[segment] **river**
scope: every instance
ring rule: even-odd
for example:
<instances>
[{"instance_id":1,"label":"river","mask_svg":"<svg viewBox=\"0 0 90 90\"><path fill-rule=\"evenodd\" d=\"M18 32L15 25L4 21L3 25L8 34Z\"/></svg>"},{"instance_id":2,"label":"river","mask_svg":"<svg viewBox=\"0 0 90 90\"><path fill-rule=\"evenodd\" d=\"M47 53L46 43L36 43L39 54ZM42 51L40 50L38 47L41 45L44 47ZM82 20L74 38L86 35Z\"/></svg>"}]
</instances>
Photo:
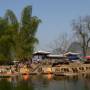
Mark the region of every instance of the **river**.
<instances>
[{"instance_id":1,"label":"river","mask_svg":"<svg viewBox=\"0 0 90 90\"><path fill-rule=\"evenodd\" d=\"M90 90L90 75L88 74L86 75L72 76L68 77L64 76L60 76L46 75L37 75L39 76L34 75L30 76L31 75L27 75L16 77L0 78L0 90Z\"/></svg>"}]
</instances>

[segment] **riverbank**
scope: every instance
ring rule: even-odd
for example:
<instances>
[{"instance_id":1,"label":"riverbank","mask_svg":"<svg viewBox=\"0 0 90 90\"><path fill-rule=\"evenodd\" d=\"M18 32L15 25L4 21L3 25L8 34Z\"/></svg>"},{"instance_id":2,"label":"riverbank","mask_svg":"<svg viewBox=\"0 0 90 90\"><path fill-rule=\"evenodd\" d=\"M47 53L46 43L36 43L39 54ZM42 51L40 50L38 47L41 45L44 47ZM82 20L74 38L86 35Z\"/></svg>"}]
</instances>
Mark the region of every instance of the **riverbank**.
<instances>
[{"instance_id":1,"label":"riverbank","mask_svg":"<svg viewBox=\"0 0 90 90\"><path fill-rule=\"evenodd\" d=\"M48 64L36 63L32 63L29 68L26 64L22 65L24 64L19 64L18 67L15 65L0 66L0 76L11 76L26 75L38 75L43 74L41 75L47 74L51 74L61 76L70 76L77 75L81 74L90 73L90 64L89 63L87 64L80 62L75 62L71 63L65 63L61 64L61 63L52 64Z\"/></svg>"}]
</instances>

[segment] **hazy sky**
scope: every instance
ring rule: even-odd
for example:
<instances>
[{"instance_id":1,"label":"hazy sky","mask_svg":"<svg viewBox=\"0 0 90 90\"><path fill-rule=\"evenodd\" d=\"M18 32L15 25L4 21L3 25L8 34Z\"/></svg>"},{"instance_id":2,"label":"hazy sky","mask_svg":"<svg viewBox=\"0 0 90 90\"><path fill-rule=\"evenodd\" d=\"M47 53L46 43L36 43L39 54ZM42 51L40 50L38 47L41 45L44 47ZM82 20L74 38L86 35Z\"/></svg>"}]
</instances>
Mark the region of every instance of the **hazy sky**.
<instances>
[{"instance_id":1,"label":"hazy sky","mask_svg":"<svg viewBox=\"0 0 90 90\"><path fill-rule=\"evenodd\" d=\"M33 9L33 15L38 16L42 21L42 22L39 27L38 29L37 36L39 40L38 50L39 49L43 49L47 48L48 44L57 38L60 34L60 33L64 33L65 32L70 33L72 28L71 29L71 24L73 19L77 19L79 16L83 16L90 15L90 0L0 0L0 16L3 16L6 10L6 9L10 9L14 11L17 17L20 19L20 14L23 8L27 5L32 5Z\"/></svg>"}]
</instances>

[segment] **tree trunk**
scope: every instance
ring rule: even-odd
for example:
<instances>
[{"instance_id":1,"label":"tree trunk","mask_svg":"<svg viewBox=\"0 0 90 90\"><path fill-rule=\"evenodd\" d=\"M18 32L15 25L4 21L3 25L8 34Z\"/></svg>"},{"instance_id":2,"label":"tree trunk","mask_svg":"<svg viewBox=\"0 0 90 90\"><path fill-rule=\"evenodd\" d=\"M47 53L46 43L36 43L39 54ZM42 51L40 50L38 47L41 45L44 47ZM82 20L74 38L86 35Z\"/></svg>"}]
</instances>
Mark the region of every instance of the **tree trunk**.
<instances>
[{"instance_id":1,"label":"tree trunk","mask_svg":"<svg viewBox=\"0 0 90 90\"><path fill-rule=\"evenodd\" d=\"M86 50L85 47L81 48L83 49L83 55L85 58L86 54Z\"/></svg>"}]
</instances>

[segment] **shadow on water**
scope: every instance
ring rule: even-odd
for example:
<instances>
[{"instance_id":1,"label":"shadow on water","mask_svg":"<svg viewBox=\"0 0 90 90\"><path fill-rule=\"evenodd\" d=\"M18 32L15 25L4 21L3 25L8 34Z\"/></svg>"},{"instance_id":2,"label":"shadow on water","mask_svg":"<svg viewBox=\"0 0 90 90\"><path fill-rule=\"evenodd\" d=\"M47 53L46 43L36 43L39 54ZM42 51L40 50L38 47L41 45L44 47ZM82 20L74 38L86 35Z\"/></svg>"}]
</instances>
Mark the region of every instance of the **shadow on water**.
<instances>
[{"instance_id":1,"label":"shadow on water","mask_svg":"<svg viewBox=\"0 0 90 90\"><path fill-rule=\"evenodd\" d=\"M21 80L23 81L18 82L16 86L15 88L14 86L14 90L34 90L34 88L32 84L30 83L28 83L28 81Z\"/></svg>"},{"instance_id":2,"label":"shadow on water","mask_svg":"<svg viewBox=\"0 0 90 90\"><path fill-rule=\"evenodd\" d=\"M33 84L29 83L27 82L29 81L23 81L25 80L20 81L15 84L12 82L7 81L7 79L1 79L0 82L0 90L34 90Z\"/></svg>"},{"instance_id":3,"label":"shadow on water","mask_svg":"<svg viewBox=\"0 0 90 90\"><path fill-rule=\"evenodd\" d=\"M12 83L8 82L6 79L2 79L1 81L0 79L0 90L13 90L13 87Z\"/></svg>"}]
</instances>

